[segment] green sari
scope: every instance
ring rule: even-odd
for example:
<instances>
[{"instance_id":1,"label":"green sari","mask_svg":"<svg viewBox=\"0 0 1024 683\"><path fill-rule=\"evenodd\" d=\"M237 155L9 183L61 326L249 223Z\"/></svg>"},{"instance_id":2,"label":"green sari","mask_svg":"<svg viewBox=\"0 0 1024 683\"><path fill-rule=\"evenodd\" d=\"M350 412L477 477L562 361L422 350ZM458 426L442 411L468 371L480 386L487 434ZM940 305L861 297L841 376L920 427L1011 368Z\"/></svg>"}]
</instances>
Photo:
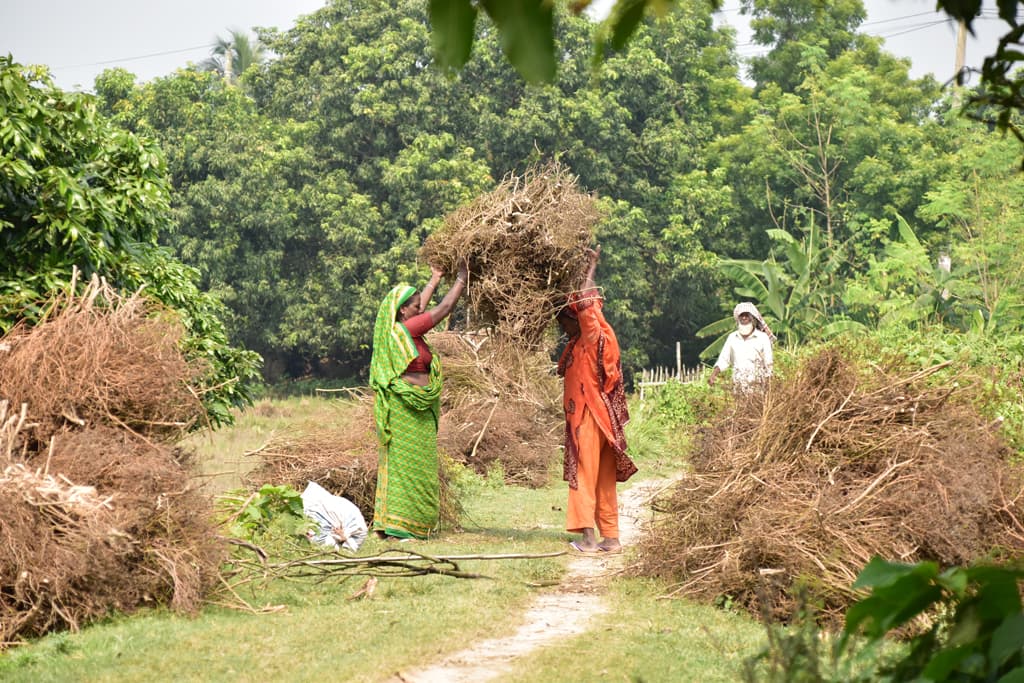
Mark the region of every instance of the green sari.
<instances>
[{"instance_id":1,"label":"green sari","mask_svg":"<svg viewBox=\"0 0 1024 683\"><path fill-rule=\"evenodd\" d=\"M415 293L415 288L400 284L391 290L380 305L375 324L370 376L370 384L375 394L374 416L380 448L372 530L403 538L425 538L437 527L439 516L439 469L437 439L442 376L439 358L435 355L431 364L428 385L422 388L401 378L410 362L419 355L411 336L403 324L396 322L398 308Z\"/></svg>"}]
</instances>

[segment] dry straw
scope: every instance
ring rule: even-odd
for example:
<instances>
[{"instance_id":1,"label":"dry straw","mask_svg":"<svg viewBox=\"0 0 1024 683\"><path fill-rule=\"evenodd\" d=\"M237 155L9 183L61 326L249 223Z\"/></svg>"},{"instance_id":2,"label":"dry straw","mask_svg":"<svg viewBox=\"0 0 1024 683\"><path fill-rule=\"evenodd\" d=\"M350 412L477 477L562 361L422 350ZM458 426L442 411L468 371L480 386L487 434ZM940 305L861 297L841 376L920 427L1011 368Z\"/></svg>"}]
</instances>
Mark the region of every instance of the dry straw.
<instances>
[{"instance_id":1,"label":"dry straw","mask_svg":"<svg viewBox=\"0 0 1024 683\"><path fill-rule=\"evenodd\" d=\"M259 458L259 465L246 476L245 483L251 489L257 489L265 483L286 484L301 491L309 481L316 482L335 495L344 496L356 505L368 523L372 520L376 484L378 443L372 414L373 404L368 395L338 401L338 419L331 424L326 424L294 434L275 436L264 446L249 454ZM448 472L443 460L440 470L440 523L449 528L458 527L461 506L449 484Z\"/></svg>"},{"instance_id":2,"label":"dry straw","mask_svg":"<svg viewBox=\"0 0 1024 683\"><path fill-rule=\"evenodd\" d=\"M53 433L64 427L101 423L122 427L151 440L175 440L205 415L201 402L190 386L206 368L186 361L179 349L183 328L172 314L139 294L124 297L95 275L81 295L61 294L52 301L42 324L17 323L3 338L7 351L0 352L0 396L15 404L30 403L36 427L42 435Z\"/></svg>"},{"instance_id":3,"label":"dry straw","mask_svg":"<svg viewBox=\"0 0 1024 683\"><path fill-rule=\"evenodd\" d=\"M489 473L496 465L500 466L507 483L535 487L546 485L550 481L551 471L563 435L561 409L561 383L554 373L554 364L546 353L526 350L497 336L486 333L464 334L452 332L430 334L429 343L442 356L446 381L438 445L443 451L481 474Z\"/></svg>"},{"instance_id":4,"label":"dry straw","mask_svg":"<svg viewBox=\"0 0 1024 683\"><path fill-rule=\"evenodd\" d=\"M835 347L808 359L792 377L775 379L764 395L741 397L703 436L693 460L694 471L657 502L659 514L641 548L640 572L677 580L673 595L699 596L711 600L726 595L755 614L785 620L794 613L798 588L804 585L824 616L837 622L854 597L850 587L861 568L876 554L893 561L935 560L943 565L958 565L1003 552L1019 555L1024 548L1024 486L1020 469L1008 464L1009 451L993 428L971 405L973 387L969 382L929 381L946 367L945 363L919 371L904 371L899 363L857 366Z\"/></svg>"},{"instance_id":5,"label":"dry straw","mask_svg":"<svg viewBox=\"0 0 1024 683\"><path fill-rule=\"evenodd\" d=\"M470 276L466 294L469 324L474 327L491 326L497 335L515 341L522 347L533 350L542 348L555 311L569 294L580 286L587 261L586 249L593 241L595 227L600 217L594 197L580 190L573 175L562 165L554 162L527 170L522 176L510 174L492 191L447 216L443 226L427 239L421 251L422 259L453 274L461 264L469 264Z\"/></svg>"},{"instance_id":6,"label":"dry straw","mask_svg":"<svg viewBox=\"0 0 1024 683\"><path fill-rule=\"evenodd\" d=\"M142 605L166 604L183 612L195 611L216 581L218 566L227 553L216 538L211 520L212 504L193 489L188 457L168 444L199 419L203 408L188 386L201 370L186 362L177 348L182 332L179 322L139 296L123 297L95 278L81 296L65 294L51 302L46 316L37 326L18 325L1 340L0 357L0 484L0 648L25 636L37 636L58 628L74 629L113 610L130 611Z\"/></svg>"}]
</instances>

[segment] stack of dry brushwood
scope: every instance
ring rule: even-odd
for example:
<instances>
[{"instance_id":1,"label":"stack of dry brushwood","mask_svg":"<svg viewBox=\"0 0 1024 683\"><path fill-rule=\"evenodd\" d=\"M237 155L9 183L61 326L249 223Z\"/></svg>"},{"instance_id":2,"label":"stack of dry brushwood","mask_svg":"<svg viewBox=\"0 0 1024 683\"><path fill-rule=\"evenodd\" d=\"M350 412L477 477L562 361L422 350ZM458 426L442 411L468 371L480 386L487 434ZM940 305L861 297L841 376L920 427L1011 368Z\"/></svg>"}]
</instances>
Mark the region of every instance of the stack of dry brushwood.
<instances>
[{"instance_id":1,"label":"stack of dry brushwood","mask_svg":"<svg viewBox=\"0 0 1024 683\"><path fill-rule=\"evenodd\" d=\"M1024 479L1019 465L1011 465L997 427L972 408L972 394L978 389L968 381L934 381L946 364L919 371L905 371L898 360L885 366L847 361L851 355L833 346L806 360L792 377L776 378L763 396L740 397L703 436L694 456L693 471L657 502L658 516L641 548L640 572L678 580L677 594L714 599L724 595L753 612L781 621L793 615L798 587L804 587L826 621L839 619L854 596L849 589L860 569L876 554L892 561L934 560L944 565L968 563L993 553L1020 554L1024 549Z\"/></svg>"},{"instance_id":2,"label":"stack of dry brushwood","mask_svg":"<svg viewBox=\"0 0 1024 683\"><path fill-rule=\"evenodd\" d=\"M273 437L266 445L249 454L259 459L259 464L244 476L244 482L249 489L255 490L265 483L286 484L300 491L312 480L334 494L346 497L357 506L367 522L372 519L377 473L377 439L375 433L372 395L356 393L338 402L338 418L330 423L301 429L297 432ZM457 526L460 510L448 483L448 471L442 460L440 501L442 524L448 527Z\"/></svg>"},{"instance_id":3,"label":"stack of dry brushwood","mask_svg":"<svg viewBox=\"0 0 1024 683\"><path fill-rule=\"evenodd\" d=\"M421 251L422 259L453 274L461 264L468 264L470 276L466 293L468 326L492 328L495 335L531 351L543 350L555 311L569 293L580 286L587 261L586 248L591 244L599 215L594 197L580 191L573 176L561 165L554 163L529 170L522 176L510 175L494 190L447 216L443 226L427 239Z\"/></svg>"},{"instance_id":4,"label":"stack of dry brushwood","mask_svg":"<svg viewBox=\"0 0 1024 683\"><path fill-rule=\"evenodd\" d=\"M0 603L0 648L20 637L39 635L55 628L75 628L114 609L129 611L142 605L167 604L177 610L194 611L215 580L224 553L213 532L211 502L193 490L190 464L171 444L206 413L189 385L203 369L188 365L178 349L182 326L138 296L124 298L95 279L84 296L64 296L55 301L44 322L33 327L16 325L0 342Z\"/></svg>"},{"instance_id":5,"label":"stack of dry brushwood","mask_svg":"<svg viewBox=\"0 0 1024 683\"><path fill-rule=\"evenodd\" d=\"M443 227L427 240L420 254L423 260L453 274L463 262L469 265L470 276L466 294L465 325L482 332L437 331L428 335L428 342L441 358L445 381L438 449L483 474L499 464L508 483L539 487L547 482L562 439L560 382L554 374L550 348L555 341L551 333L555 310L569 293L580 286L598 215L594 198L578 189L575 178L562 166L553 164L508 177L494 190L447 216ZM351 421L273 442L258 452L263 464L247 478L251 487L270 481L301 487L310 479L354 501L368 518L371 513L376 479L376 451L371 402L363 400ZM442 522L457 524L458 505L446 483L446 471L442 471Z\"/></svg>"},{"instance_id":6,"label":"stack of dry brushwood","mask_svg":"<svg viewBox=\"0 0 1024 683\"><path fill-rule=\"evenodd\" d=\"M581 286L599 215L594 197L580 190L573 175L557 162L527 170L522 176L509 175L494 190L447 216L443 227L428 238L421 252L422 259L451 273L461 264L468 264L467 321L475 328L486 328L486 333L438 333L429 338L442 355L446 375L445 410L438 441L446 452L482 473L499 464L508 482L536 487L547 483L563 437L560 381L552 372L553 316L566 297Z\"/></svg>"}]
</instances>

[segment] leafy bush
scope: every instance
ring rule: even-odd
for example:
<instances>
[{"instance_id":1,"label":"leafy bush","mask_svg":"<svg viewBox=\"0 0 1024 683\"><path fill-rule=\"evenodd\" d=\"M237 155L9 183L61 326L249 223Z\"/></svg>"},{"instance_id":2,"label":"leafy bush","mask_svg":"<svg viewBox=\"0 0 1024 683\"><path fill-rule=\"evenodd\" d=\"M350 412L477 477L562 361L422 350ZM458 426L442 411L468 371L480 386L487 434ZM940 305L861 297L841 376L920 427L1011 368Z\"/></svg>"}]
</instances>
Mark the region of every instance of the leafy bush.
<instances>
[{"instance_id":1,"label":"leafy bush","mask_svg":"<svg viewBox=\"0 0 1024 683\"><path fill-rule=\"evenodd\" d=\"M719 388L710 387L705 381L683 383L672 381L654 388L647 393L639 412L642 419L650 419L655 415L666 427L677 428L693 427L705 425L721 410L727 400L725 393Z\"/></svg>"},{"instance_id":2,"label":"leafy bush","mask_svg":"<svg viewBox=\"0 0 1024 683\"><path fill-rule=\"evenodd\" d=\"M273 522L285 519L291 533L297 533L305 521L301 494L290 486L265 484L253 494L246 496L244 489L229 492L219 499L221 512L226 516L225 522L231 534L241 538L253 539L266 531Z\"/></svg>"},{"instance_id":3,"label":"leafy bush","mask_svg":"<svg viewBox=\"0 0 1024 683\"><path fill-rule=\"evenodd\" d=\"M944 681L1018 683L1024 680L1024 614L1019 587L1024 579L1024 565L1001 566L982 563L942 570L933 561L914 564L891 563L875 556L860 573L853 587L872 591L846 611L846 626L838 639L820 631L811 613L800 614L791 628L769 626L769 643L765 650L745 664L745 681ZM886 640L886 636L913 633L903 644Z\"/></svg>"},{"instance_id":4,"label":"leafy bush","mask_svg":"<svg viewBox=\"0 0 1024 683\"><path fill-rule=\"evenodd\" d=\"M950 368L936 377L941 381L975 382L980 389L980 401L976 406L981 414L1000 424L1003 436L1011 446L1018 450L1024 449L1024 405L1019 398L1024 392L1024 336L1010 334L1004 335L956 332L940 326L918 329L892 324L873 333L867 343L858 345L863 354L891 356L897 353L924 368L946 361L952 361Z\"/></svg>"},{"instance_id":5,"label":"leafy bush","mask_svg":"<svg viewBox=\"0 0 1024 683\"><path fill-rule=\"evenodd\" d=\"M212 425L228 424L232 419L230 409L252 403L252 383L258 378L259 355L230 346L222 320L226 312L217 299L198 289L199 272L181 263L157 243L157 235L171 224L170 189L164 157L156 143L119 129L98 113L94 97L58 90L42 71L14 63L10 57L0 57L0 112L0 138L6 142L0 161L3 194L0 216L0 333L22 320L33 324L46 315L47 303L56 293L69 290L77 269L79 287L96 274L123 293L140 291L179 313L187 332L181 347L187 357L202 359L211 370L192 389L201 397Z\"/></svg>"}]
</instances>

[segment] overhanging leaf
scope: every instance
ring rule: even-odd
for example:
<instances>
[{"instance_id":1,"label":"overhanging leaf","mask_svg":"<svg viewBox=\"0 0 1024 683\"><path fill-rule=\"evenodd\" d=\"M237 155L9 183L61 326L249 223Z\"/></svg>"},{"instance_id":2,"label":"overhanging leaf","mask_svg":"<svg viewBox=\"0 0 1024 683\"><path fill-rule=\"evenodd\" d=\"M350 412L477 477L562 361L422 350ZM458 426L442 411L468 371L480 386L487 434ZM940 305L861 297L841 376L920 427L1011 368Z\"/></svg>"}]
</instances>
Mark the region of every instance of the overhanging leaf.
<instances>
[{"instance_id":1,"label":"overhanging leaf","mask_svg":"<svg viewBox=\"0 0 1024 683\"><path fill-rule=\"evenodd\" d=\"M617 50L621 50L626 44L644 17L647 4L647 0L621 0L615 5L610 20L612 28L612 35L610 41L611 46Z\"/></svg>"},{"instance_id":2,"label":"overhanging leaf","mask_svg":"<svg viewBox=\"0 0 1024 683\"><path fill-rule=\"evenodd\" d=\"M442 66L447 69L459 69L468 61L473 43L477 9L470 0L431 0L429 10L432 29L432 41L435 53Z\"/></svg>"},{"instance_id":3,"label":"overhanging leaf","mask_svg":"<svg viewBox=\"0 0 1024 683\"><path fill-rule=\"evenodd\" d=\"M997 627L992 636L989 655L992 664L1000 666L1016 654L1019 655L1024 648L1024 614L1019 613L1006 619Z\"/></svg>"},{"instance_id":4,"label":"overhanging leaf","mask_svg":"<svg viewBox=\"0 0 1024 683\"><path fill-rule=\"evenodd\" d=\"M553 81L556 71L554 40L554 17L551 3L545 0L483 0L482 5L500 32L502 47L509 60L527 81L536 83Z\"/></svg>"}]
</instances>

